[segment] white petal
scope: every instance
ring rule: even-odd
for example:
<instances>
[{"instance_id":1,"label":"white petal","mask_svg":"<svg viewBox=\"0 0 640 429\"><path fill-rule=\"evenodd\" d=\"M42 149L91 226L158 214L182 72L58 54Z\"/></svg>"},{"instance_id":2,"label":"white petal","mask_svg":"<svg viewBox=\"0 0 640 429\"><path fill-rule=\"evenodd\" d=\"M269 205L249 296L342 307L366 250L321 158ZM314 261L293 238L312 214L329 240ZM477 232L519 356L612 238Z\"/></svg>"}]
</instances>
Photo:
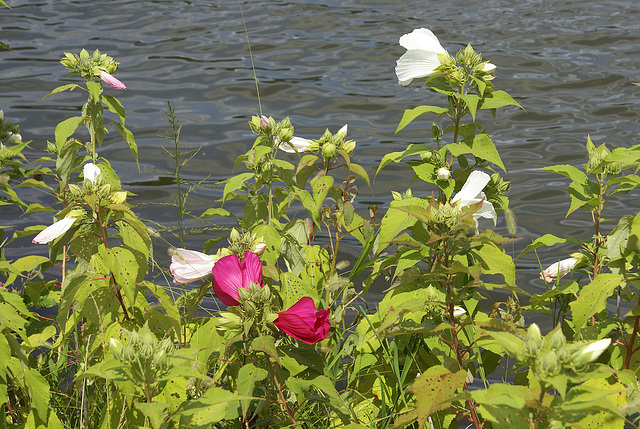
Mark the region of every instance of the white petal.
<instances>
[{"instance_id":1,"label":"white petal","mask_svg":"<svg viewBox=\"0 0 640 429\"><path fill-rule=\"evenodd\" d=\"M169 269L174 277L175 284L185 284L193 282L203 278L210 274L213 267L216 261L210 256L200 252L179 248L173 250L172 258L172 262Z\"/></svg>"},{"instance_id":2,"label":"white petal","mask_svg":"<svg viewBox=\"0 0 640 429\"><path fill-rule=\"evenodd\" d=\"M459 306L455 306L454 309L453 315L457 318L461 317L466 314L466 310L463 308Z\"/></svg>"},{"instance_id":3,"label":"white petal","mask_svg":"<svg viewBox=\"0 0 640 429\"><path fill-rule=\"evenodd\" d=\"M88 163L84 165L83 172L84 178L87 179L93 183L95 183L95 182L97 178L101 173L101 171L99 167L92 163Z\"/></svg>"},{"instance_id":4,"label":"white petal","mask_svg":"<svg viewBox=\"0 0 640 429\"><path fill-rule=\"evenodd\" d=\"M551 265L545 269L541 275L541 278L544 278L547 283L553 282L558 278L562 277L569 273L574 267L578 261L576 258L567 258Z\"/></svg>"},{"instance_id":5,"label":"white petal","mask_svg":"<svg viewBox=\"0 0 640 429\"><path fill-rule=\"evenodd\" d=\"M74 223L76 219L75 217L68 217L58 221L46 228L34 237L32 241L33 244L46 244L52 241L65 234L71 227Z\"/></svg>"},{"instance_id":6,"label":"white petal","mask_svg":"<svg viewBox=\"0 0 640 429\"><path fill-rule=\"evenodd\" d=\"M405 86L409 84L414 79L430 76L435 72L435 68L441 65L441 63L436 52L421 50L409 50L397 60L395 71L399 81L400 85Z\"/></svg>"},{"instance_id":7,"label":"white petal","mask_svg":"<svg viewBox=\"0 0 640 429\"><path fill-rule=\"evenodd\" d=\"M611 343L611 338L606 338L601 340L593 342L586 347L580 353L584 355L588 358L589 362L591 362L597 359Z\"/></svg>"},{"instance_id":8,"label":"white petal","mask_svg":"<svg viewBox=\"0 0 640 429\"><path fill-rule=\"evenodd\" d=\"M338 132L337 134L344 134L346 136L348 128L348 124L345 124Z\"/></svg>"},{"instance_id":9,"label":"white petal","mask_svg":"<svg viewBox=\"0 0 640 429\"><path fill-rule=\"evenodd\" d=\"M452 200L452 204L458 201L462 201L460 207L467 206L480 201L484 196L484 194L481 195L482 191L490 180L490 176L482 171L473 171L469 176L462 188Z\"/></svg>"},{"instance_id":10,"label":"white petal","mask_svg":"<svg viewBox=\"0 0 640 429\"><path fill-rule=\"evenodd\" d=\"M489 62L485 63L482 70L486 73L491 73L496 70L496 65Z\"/></svg>"},{"instance_id":11,"label":"white petal","mask_svg":"<svg viewBox=\"0 0 640 429\"><path fill-rule=\"evenodd\" d=\"M420 28L412 31L411 33L403 35L399 40L401 46L408 50L418 49L428 51L432 51L438 53L445 54L446 52L433 32L425 28Z\"/></svg>"},{"instance_id":12,"label":"white petal","mask_svg":"<svg viewBox=\"0 0 640 429\"><path fill-rule=\"evenodd\" d=\"M289 153L295 153L296 151L294 147L297 149L297 152L305 152L311 143L309 140L302 138L294 136L288 143L283 143L279 144L278 148L283 151Z\"/></svg>"}]
</instances>

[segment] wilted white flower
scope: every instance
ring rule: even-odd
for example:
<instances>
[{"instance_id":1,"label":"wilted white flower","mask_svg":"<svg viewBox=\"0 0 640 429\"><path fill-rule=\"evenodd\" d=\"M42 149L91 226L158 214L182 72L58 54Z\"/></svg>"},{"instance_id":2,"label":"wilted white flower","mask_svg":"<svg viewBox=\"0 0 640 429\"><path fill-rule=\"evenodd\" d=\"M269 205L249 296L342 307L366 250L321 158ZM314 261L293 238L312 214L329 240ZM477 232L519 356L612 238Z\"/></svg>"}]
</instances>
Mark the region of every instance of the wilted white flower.
<instances>
[{"instance_id":1,"label":"wilted white flower","mask_svg":"<svg viewBox=\"0 0 640 429\"><path fill-rule=\"evenodd\" d=\"M450 170L445 167L441 167L436 173L439 180L448 180L451 174Z\"/></svg>"},{"instance_id":2,"label":"wilted white flower","mask_svg":"<svg viewBox=\"0 0 640 429\"><path fill-rule=\"evenodd\" d=\"M75 217L67 217L54 223L42 231L33 238L32 243L35 244L46 244L54 240L63 235L71 228L74 223L76 219Z\"/></svg>"},{"instance_id":3,"label":"wilted white flower","mask_svg":"<svg viewBox=\"0 0 640 429\"><path fill-rule=\"evenodd\" d=\"M92 163L88 163L84 165L83 172L84 178L88 180L93 183L95 183L97 178L101 173L101 171L99 167Z\"/></svg>"},{"instance_id":4,"label":"wilted white flower","mask_svg":"<svg viewBox=\"0 0 640 429\"><path fill-rule=\"evenodd\" d=\"M605 338L600 340L593 342L584 347L579 351L572 356L572 360L574 364L579 365L583 365L594 361L607 349L611 342L611 338Z\"/></svg>"},{"instance_id":5,"label":"wilted white flower","mask_svg":"<svg viewBox=\"0 0 640 429\"><path fill-rule=\"evenodd\" d=\"M567 258L551 265L544 270L540 277L544 279L548 283L554 282L557 278L561 278L570 272L575 266L578 261L576 258Z\"/></svg>"},{"instance_id":6,"label":"wilted white flower","mask_svg":"<svg viewBox=\"0 0 640 429\"><path fill-rule=\"evenodd\" d=\"M185 284L193 282L203 278L212 273L212 269L216 262L212 256L199 252L181 248L177 248L172 250L172 262L170 266L170 271L174 278L174 284Z\"/></svg>"},{"instance_id":7,"label":"wilted white flower","mask_svg":"<svg viewBox=\"0 0 640 429\"><path fill-rule=\"evenodd\" d=\"M395 69L400 85L405 86L410 84L414 78L415 79L429 76L435 73L435 69L442 64L437 54L446 54L446 50L441 45L436 36L429 30L425 28L420 28L402 36L399 40L400 45L408 51L397 60L397 64Z\"/></svg>"},{"instance_id":8,"label":"wilted white flower","mask_svg":"<svg viewBox=\"0 0 640 429\"><path fill-rule=\"evenodd\" d=\"M462 188L452 200L452 203L460 202L458 207L461 208L482 202L481 208L473 214L474 221L479 217L493 219L495 225L497 216L493 205L487 200L483 190L490 180L490 176L482 171L473 171L469 176Z\"/></svg>"},{"instance_id":9,"label":"wilted white flower","mask_svg":"<svg viewBox=\"0 0 640 429\"><path fill-rule=\"evenodd\" d=\"M279 149L283 151L288 153L305 152L311 144L311 141L300 137L293 136L289 142L281 143L278 146Z\"/></svg>"}]
</instances>

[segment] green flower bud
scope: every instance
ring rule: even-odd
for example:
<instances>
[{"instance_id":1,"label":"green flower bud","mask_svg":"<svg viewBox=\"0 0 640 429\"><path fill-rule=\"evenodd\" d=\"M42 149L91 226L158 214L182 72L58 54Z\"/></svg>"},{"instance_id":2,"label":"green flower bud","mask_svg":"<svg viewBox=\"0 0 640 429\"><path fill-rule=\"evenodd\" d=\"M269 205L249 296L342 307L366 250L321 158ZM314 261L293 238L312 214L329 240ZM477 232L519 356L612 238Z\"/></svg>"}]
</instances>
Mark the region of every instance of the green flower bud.
<instances>
[{"instance_id":1,"label":"green flower bud","mask_svg":"<svg viewBox=\"0 0 640 429\"><path fill-rule=\"evenodd\" d=\"M562 332L560 326L558 326L546 336L545 341L550 347L556 350L560 349L565 347L566 343L566 338Z\"/></svg>"},{"instance_id":2,"label":"green flower bud","mask_svg":"<svg viewBox=\"0 0 640 429\"><path fill-rule=\"evenodd\" d=\"M542 367L548 375L555 375L558 369L558 364L556 355L554 351L548 351L544 356L542 360Z\"/></svg>"},{"instance_id":3,"label":"green flower bud","mask_svg":"<svg viewBox=\"0 0 640 429\"><path fill-rule=\"evenodd\" d=\"M147 359L152 357L154 353L154 347L149 344L145 344L143 341L142 346L141 345L139 352L141 358Z\"/></svg>"},{"instance_id":4,"label":"green flower bud","mask_svg":"<svg viewBox=\"0 0 640 429\"><path fill-rule=\"evenodd\" d=\"M255 305L253 302L249 301L244 301L242 304L244 310L246 314L249 318L253 318L257 314L257 310Z\"/></svg>"},{"instance_id":5,"label":"green flower bud","mask_svg":"<svg viewBox=\"0 0 640 429\"><path fill-rule=\"evenodd\" d=\"M139 334L135 331L128 332L127 330L128 337L127 340L128 344L130 344L133 346L137 345L140 341L140 339Z\"/></svg>"},{"instance_id":6,"label":"green flower bud","mask_svg":"<svg viewBox=\"0 0 640 429\"><path fill-rule=\"evenodd\" d=\"M247 301L251 298L251 294L249 290L244 288L245 287L240 287L238 290L239 302Z\"/></svg>"},{"instance_id":7,"label":"green flower bud","mask_svg":"<svg viewBox=\"0 0 640 429\"><path fill-rule=\"evenodd\" d=\"M434 139L438 139L442 137L444 133L442 129L434 122L432 125L431 130L431 137Z\"/></svg>"},{"instance_id":8,"label":"green flower bud","mask_svg":"<svg viewBox=\"0 0 640 429\"><path fill-rule=\"evenodd\" d=\"M322 156L326 159L330 159L334 157L336 152L336 146L332 143L327 143L329 144L325 144L322 148Z\"/></svg>"},{"instance_id":9,"label":"green flower bud","mask_svg":"<svg viewBox=\"0 0 640 429\"><path fill-rule=\"evenodd\" d=\"M356 142L354 140L350 140L348 141L343 143L342 148L350 155L352 155L354 151L356 146Z\"/></svg>"},{"instance_id":10,"label":"green flower bud","mask_svg":"<svg viewBox=\"0 0 640 429\"><path fill-rule=\"evenodd\" d=\"M135 360L136 358L136 352L134 348L131 344L127 344L122 348L121 360L125 362L129 362Z\"/></svg>"},{"instance_id":11,"label":"green flower bud","mask_svg":"<svg viewBox=\"0 0 640 429\"><path fill-rule=\"evenodd\" d=\"M261 301L264 302L270 302L271 300L271 292L269 286L265 285L261 290Z\"/></svg>"},{"instance_id":12,"label":"green flower bud","mask_svg":"<svg viewBox=\"0 0 640 429\"><path fill-rule=\"evenodd\" d=\"M160 370L164 370L168 367L168 363L167 354L164 350L161 350L155 354L152 361L154 367Z\"/></svg>"},{"instance_id":13,"label":"green flower bud","mask_svg":"<svg viewBox=\"0 0 640 429\"><path fill-rule=\"evenodd\" d=\"M122 351L124 346L123 345L121 341L117 339L112 337L109 342L110 349L113 355L116 359L121 360L122 358Z\"/></svg>"},{"instance_id":14,"label":"green flower bud","mask_svg":"<svg viewBox=\"0 0 640 429\"><path fill-rule=\"evenodd\" d=\"M112 194L110 198L110 202L114 204L122 204L126 202L127 195L127 191L120 191Z\"/></svg>"}]
</instances>

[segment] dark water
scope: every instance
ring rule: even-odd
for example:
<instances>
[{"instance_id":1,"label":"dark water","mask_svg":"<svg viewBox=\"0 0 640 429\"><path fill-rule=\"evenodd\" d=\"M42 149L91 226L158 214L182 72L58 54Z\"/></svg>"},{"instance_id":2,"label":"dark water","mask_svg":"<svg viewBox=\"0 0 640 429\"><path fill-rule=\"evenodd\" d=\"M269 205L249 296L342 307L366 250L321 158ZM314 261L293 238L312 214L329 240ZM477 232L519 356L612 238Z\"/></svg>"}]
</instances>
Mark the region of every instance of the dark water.
<instances>
[{"instance_id":1,"label":"dark water","mask_svg":"<svg viewBox=\"0 0 640 429\"><path fill-rule=\"evenodd\" d=\"M534 239L546 233L588 239L594 233L589 218L581 213L564 218L569 205L566 179L535 169L562 162L579 167L587 161L584 144L589 134L596 144L606 143L611 148L640 143L640 88L631 84L640 81L640 5L635 1L462 1L253 1L241 3L249 34L259 84L263 113L279 119L289 115L299 136L317 138L327 127L334 132L348 122L349 137L359 142L354 157L372 176L383 154L404 149L408 143L424 142L432 119L393 134L404 110L422 104L441 104L444 100L417 87L399 87L394 72L395 61L404 51L397 38L417 27L431 28L450 53L470 43L497 66L495 86L512 94L527 111L506 107L494 121L487 112L478 118L493 136L512 182L511 205L519 220L518 241L511 246L515 256ZM100 49L122 62L118 76L129 89L117 95L127 110L127 125L135 134L143 172L172 167L159 146L169 143L157 134L167 134L166 103L169 99L183 125L182 142L192 147L202 146L201 154L189 164L186 174L193 179L208 177L206 183L212 185L232 174L233 160L254 142L246 123L259 110L240 6L237 1L45 1L7 0L13 9L0 9L0 40L12 49L0 53L0 107L9 121L20 124L23 138L33 141L33 160L42 153L58 122L75 114L85 97L77 92L42 98L56 86L73 81L58 62L64 52ZM176 189L158 174L139 175L128 151L114 129L100 152L113 163L127 189L139 195L135 203L172 201ZM406 191L412 173L408 166L401 164L386 166L373 185L373 193L362 183L358 200L364 213L369 203L388 204L391 190ZM540 292L544 286L537 277L534 253L519 259L518 285L530 292ZM221 187L205 187L192 193L191 208L197 213L218 205ZM608 217L616 218L639 210L638 191L610 202ZM21 226L52 221L49 213L17 218L19 212L3 206L0 223ZM163 223L175 221L175 212L144 205L137 213ZM565 257L577 248L560 247L539 250L543 266ZM16 242L9 254L20 256L36 250L27 239ZM168 244L160 240L156 244L158 260L165 262ZM209 235L191 236L188 246L198 250ZM417 183L412 187L416 195L429 195L433 189ZM48 196L36 194L32 200L50 204ZM504 219L499 220L497 231L506 234ZM179 243L171 237L164 237L173 245Z\"/></svg>"}]
</instances>

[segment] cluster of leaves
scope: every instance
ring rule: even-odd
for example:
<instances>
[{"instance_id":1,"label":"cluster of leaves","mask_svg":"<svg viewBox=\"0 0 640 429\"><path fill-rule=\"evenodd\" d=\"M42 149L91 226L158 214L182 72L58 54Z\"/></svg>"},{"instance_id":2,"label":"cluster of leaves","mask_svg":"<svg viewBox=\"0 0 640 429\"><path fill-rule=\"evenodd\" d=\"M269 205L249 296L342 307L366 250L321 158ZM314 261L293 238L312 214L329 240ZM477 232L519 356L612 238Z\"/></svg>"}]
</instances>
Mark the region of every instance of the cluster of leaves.
<instances>
[{"instance_id":1,"label":"cluster of leaves","mask_svg":"<svg viewBox=\"0 0 640 429\"><path fill-rule=\"evenodd\" d=\"M247 169L225 181L220 207L209 208L200 218L226 217L237 222L225 250L218 246L222 237L203 243L205 253L217 245L219 254L242 255L262 245L264 285L252 283L239 289L241 305L201 318L194 311L213 283L205 276L201 286L175 300L148 276L153 248L148 228L134 213L115 171L97 152L109 125L115 126L137 160L136 140L126 127L123 104L104 92L98 73L118 69L112 58L98 52L64 56L62 63L86 83L66 85L51 92L82 89L89 95L80 115L59 123L48 149L53 156L38 160L55 164L55 170L23 167L25 142L0 146L2 204L12 204L25 212L54 211L56 220L74 218L72 226L50 240L48 256L29 256L13 261L0 254L0 396L6 424L16 427L265 427L453 427L469 421L473 427L620 427L637 412L640 314L637 268L640 263L638 215L624 216L607 236L602 230L604 208L612 196L626 194L640 184L636 170L640 157L638 147L609 149L587 142L589 161L582 171L568 164L545 168L570 178L571 212L581 209L592 212L595 234L590 242L544 235L524 250L569 242L579 247L575 269L586 277L555 284L520 308L515 263L502 246L511 240L479 225L478 218L504 213L509 225L515 225L507 196L509 185L496 170L490 176L478 170L505 169L495 145L476 120L479 111L519 105L508 94L493 88L493 76L470 45L453 57L443 56L441 65L422 81L435 92L446 95L448 107L422 106L404 112L398 131L426 112L437 115L430 131L434 145L418 144L384 156L378 168L407 159L416 179L435 185L431 198L415 197L410 188L397 193L381 218L371 206L367 217L356 212L357 180L371 186L365 169L351 160L357 144L346 139L346 129L304 142L295 137L291 121L255 116L248 124L257 137L252 147L235 162ZM318 307L330 310L331 333L317 344L306 344L286 336L274 326L276 308L288 309L305 297ZM61 209L23 203L15 189L35 186L46 190ZM561 323L545 336L524 317L535 312ZM362 245L361 254L351 267L341 257L341 245L347 238ZM181 155L192 156L193 152L179 150L179 126L170 108L178 188ZM633 304L629 315L610 314L605 306L611 296ZM385 295L375 306L367 304L366 293L373 283L386 285ZM100 168L96 178L77 174L89 160ZM507 291L508 299L486 308L493 290ZM44 230L41 224L14 233L11 241ZM229 212L222 205L235 199L245 205L241 214ZM3 141L19 130L0 121ZM88 130L88 142L77 136L81 124ZM189 190L176 203L183 214ZM105 126L105 108L117 118Z\"/></svg>"}]
</instances>

